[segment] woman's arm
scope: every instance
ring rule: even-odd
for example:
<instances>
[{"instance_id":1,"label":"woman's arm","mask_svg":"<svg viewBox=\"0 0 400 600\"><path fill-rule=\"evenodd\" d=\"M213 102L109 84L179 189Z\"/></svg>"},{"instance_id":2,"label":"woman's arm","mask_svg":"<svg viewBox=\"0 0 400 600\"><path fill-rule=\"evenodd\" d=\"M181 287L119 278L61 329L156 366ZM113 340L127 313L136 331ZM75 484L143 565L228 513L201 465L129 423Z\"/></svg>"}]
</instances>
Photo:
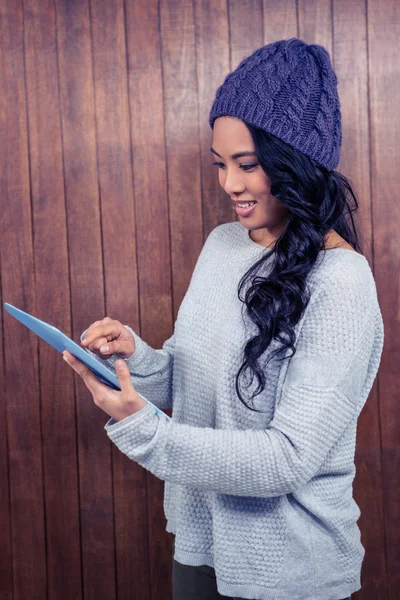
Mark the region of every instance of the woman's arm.
<instances>
[{"instance_id":1,"label":"woman's arm","mask_svg":"<svg viewBox=\"0 0 400 600\"><path fill-rule=\"evenodd\" d=\"M350 423L357 418L368 396L378 370L383 344L383 323L369 283L351 270L340 277L324 281L323 287L311 299L296 346L297 351L290 360L281 394L277 401L274 417L267 428L262 430L227 430L196 427L160 419L149 405L119 422L109 421L105 427L110 438L122 452L161 479L189 486L233 495L269 497L289 493L304 485L317 474L326 457Z\"/></svg>"},{"instance_id":2,"label":"woman's arm","mask_svg":"<svg viewBox=\"0 0 400 600\"><path fill-rule=\"evenodd\" d=\"M172 388L175 344L175 335L176 321L173 335L165 341L161 349L154 349L150 346L136 333L128 325L124 325L131 333L135 341L135 352L129 359L125 359L130 371L132 383L136 390L160 409L172 408L173 400ZM197 274L202 268L210 251L210 245L220 226L218 226L209 233L198 258L185 296L182 301L181 306L189 295L192 287L195 283ZM115 372L114 362L119 359L116 354L105 360L88 350L93 357ZM87 329L81 335L81 341L86 336ZM178 310L177 321L179 315Z\"/></svg>"},{"instance_id":3,"label":"woman's arm","mask_svg":"<svg viewBox=\"0 0 400 600\"><path fill-rule=\"evenodd\" d=\"M131 357L125 360L131 374L131 381L136 390L147 399L161 409L172 408L172 384L175 340L175 333L168 339L164 343L161 349L154 349L149 345L135 332L128 325L124 325L130 332L134 338L135 342L135 351ZM97 360L115 371L114 363L119 357L115 354L107 359L103 359L89 350L87 351ZM81 342L87 333L86 329L81 335Z\"/></svg>"}]
</instances>

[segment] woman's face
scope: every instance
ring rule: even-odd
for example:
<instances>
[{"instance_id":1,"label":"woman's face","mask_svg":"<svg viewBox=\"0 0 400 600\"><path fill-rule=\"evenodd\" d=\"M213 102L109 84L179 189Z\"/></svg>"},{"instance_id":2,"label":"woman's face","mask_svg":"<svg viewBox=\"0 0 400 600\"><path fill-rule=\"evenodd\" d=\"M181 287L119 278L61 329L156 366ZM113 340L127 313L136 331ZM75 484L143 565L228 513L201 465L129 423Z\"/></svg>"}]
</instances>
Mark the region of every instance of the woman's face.
<instances>
[{"instance_id":1,"label":"woman's face","mask_svg":"<svg viewBox=\"0 0 400 600\"><path fill-rule=\"evenodd\" d=\"M276 240L285 228L285 218L289 211L270 193L270 181L258 161L250 132L242 121L236 117L222 116L215 120L213 131L212 151L217 165L219 181L221 186L231 198L234 209L237 201L242 202L257 201L248 217L239 215L239 219L243 226L251 231L250 236L253 241L262 245L267 246ZM251 151L251 155L233 158L233 154Z\"/></svg>"}]
</instances>

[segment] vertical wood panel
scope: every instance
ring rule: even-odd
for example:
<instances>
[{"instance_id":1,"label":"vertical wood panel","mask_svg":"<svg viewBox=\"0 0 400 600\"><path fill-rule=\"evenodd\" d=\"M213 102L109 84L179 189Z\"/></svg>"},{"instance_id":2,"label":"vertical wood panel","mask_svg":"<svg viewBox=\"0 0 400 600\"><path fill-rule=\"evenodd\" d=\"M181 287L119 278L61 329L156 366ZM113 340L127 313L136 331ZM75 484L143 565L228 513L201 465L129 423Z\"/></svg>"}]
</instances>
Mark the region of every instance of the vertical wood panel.
<instances>
[{"instance_id":1,"label":"vertical wood panel","mask_svg":"<svg viewBox=\"0 0 400 600\"><path fill-rule=\"evenodd\" d=\"M373 270L374 268L373 241L372 234L370 172L369 158L370 154L368 88L368 55L366 9L364 0L354 0L350 3L345 0L341 0L334 4L333 22L334 37L333 42L334 65L338 78L339 95L341 100L343 139L340 163L337 169L352 181L359 203L359 211L354 215L357 228L360 233L361 247ZM366 599L387 599L384 536L382 481L380 444L380 423L378 399L378 381L376 380L358 422L355 459L356 473L354 484L354 497L362 513L358 522L361 532L361 539L365 552L361 576L362 590L356 595Z\"/></svg>"},{"instance_id":2,"label":"vertical wood panel","mask_svg":"<svg viewBox=\"0 0 400 600\"><path fill-rule=\"evenodd\" d=\"M398 245L398 233L400 217L399 188L399 148L400 126L398 108L400 104L400 65L398 55L398 42L400 34L400 4L395 0L376 1L368 0L368 33L371 140L371 180L376 278L380 303L385 325L385 345L378 378L382 443L384 511L389 600L398 598L400 586L400 516L399 487L400 457L399 384L400 328L399 323L400 255ZM378 479L374 485L381 485Z\"/></svg>"},{"instance_id":3,"label":"vertical wood panel","mask_svg":"<svg viewBox=\"0 0 400 600\"><path fill-rule=\"evenodd\" d=\"M167 0L159 4L160 16L165 125L166 131L166 155L168 174L168 189L173 279L173 310L175 319L203 244L200 172L199 122L197 92L195 35L195 26L192 2L185 0Z\"/></svg>"},{"instance_id":4,"label":"vertical wood panel","mask_svg":"<svg viewBox=\"0 0 400 600\"><path fill-rule=\"evenodd\" d=\"M72 338L78 341L81 333L93 322L105 314L101 227L99 201L99 183L98 178L90 23L88 4L79 0L68 1L56 0L57 32L59 59L60 88L66 198L72 310ZM107 419L103 412L94 405L92 396L79 376L71 371L69 376L74 379L76 394L79 467L80 507L82 542L83 591L85 599L116 598L114 523L112 487L111 447L103 428Z\"/></svg>"},{"instance_id":5,"label":"vertical wood panel","mask_svg":"<svg viewBox=\"0 0 400 600\"><path fill-rule=\"evenodd\" d=\"M297 4L297 0L263 0L264 24L264 43L266 44L271 42L298 36Z\"/></svg>"},{"instance_id":6,"label":"vertical wood panel","mask_svg":"<svg viewBox=\"0 0 400 600\"><path fill-rule=\"evenodd\" d=\"M263 19L263 4L258 0L247 0L239 3L235 2L229 2L230 50L231 48L231 70L235 69L243 59L248 56L264 44Z\"/></svg>"},{"instance_id":7,"label":"vertical wood panel","mask_svg":"<svg viewBox=\"0 0 400 600\"><path fill-rule=\"evenodd\" d=\"M229 2L230 49L231 62L230 71L233 71L243 59L250 55L258 48L265 44L263 26L264 19L263 12L263 4L257 0L248 0L243 3ZM240 218L232 208L232 203L229 194L225 194L225 201L232 211L233 215L232 221L240 221Z\"/></svg>"},{"instance_id":8,"label":"vertical wood panel","mask_svg":"<svg viewBox=\"0 0 400 600\"><path fill-rule=\"evenodd\" d=\"M0 296L1 302L0 311L1 325L0 356L0 554L1 558L0 565L0 600L13 600L12 559L11 543L10 502L9 469L8 462L8 440L7 423L6 400L7 396L6 385L6 376L4 370L5 343L4 336L4 316L2 287L0 278ZM4 139L3 134L4 130L2 121L0 116L0 140ZM0 51L0 66L1 72L3 72L1 60L2 54ZM1 245L0 247L0 275L1 273Z\"/></svg>"},{"instance_id":9,"label":"vertical wood panel","mask_svg":"<svg viewBox=\"0 0 400 600\"><path fill-rule=\"evenodd\" d=\"M131 139L133 160L136 235L140 297L140 334L153 348L160 348L173 331L173 311L171 257L171 244L169 222L169 205L165 140L162 60L159 3L155 0L144 3L138 3L131 0L126 3L126 35L128 55L128 79ZM151 598L169 598L171 592L172 536L165 531L166 522L163 510L164 483L149 472L145 472L145 488L147 503L148 544L131 549L138 566L144 564L148 570L142 570L142 575L146 575L147 586L136 586L136 598L145 598L148 592ZM131 521L130 530L134 535L132 510L121 512L121 529L125 529ZM120 486L119 491L127 506L131 506L130 488ZM126 573L130 575L130 586L135 586L131 565L127 560ZM120 454L124 461L125 473L129 472L128 460ZM121 591L125 587L121 581Z\"/></svg>"},{"instance_id":10,"label":"vertical wood panel","mask_svg":"<svg viewBox=\"0 0 400 600\"><path fill-rule=\"evenodd\" d=\"M298 32L299 38L310 44L315 43L323 45L328 51L332 58L332 7L333 5L332 0L298 0Z\"/></svg>"},{"instance_id":11,"label":"vertical wood panel","mask_svg":"<svg viewBox=\"0 0 400 600\"><path fill-rule=\"evenodd\" d=\"M37 288L37 316L57 326L63 331L71 331L70 317L67 239L60 123L54 5L52 0L25 0L24 5L26 76L30 149L35 268ZM60 356L51 346L39 339L41 407L43 437L42 442L44 466L48 584L48 599L55 600L60 598L73 600L81 598L81 568L78 485L74 395L72 378ZM63 294L59 293L61 281Z\"/></svg>"},{"instance_id":12,"label":"vertical wood panel","mask_svg":"<svg viewBox=\"0 0 400 600\"><path fill-rule=\"evenodd\" d=\"M8 395L6 386L7 380L5 370L5 329L4 316L5 312L2 279L2 271L4 263L2 259L4 250L0 237L0 297L1 301L0 312L1 325L0 330L1 334L0 347L0 555L2 559L0 563L0 600L13 600L13 572L11 530L11 512L9 475L9 448L7 418L7 408L6 404ZM2 198L6 199L7 189L7 175L4 169L6 156L5 149L7 137L6 99L2 93L0 99L0 193ZM7 84L4 46L0 45L0 86L3 90ZM3 39L4 31L3 21L5 17L4 10L0 14L0 34ZM0 232L2 232L2 227L0 218ZM3 203L0 204L3 208Z\"/></svg>"},{"instance_id":13,"label":"vertical wood panel","mask_svg":"<svg viewBox=\"0 0 400 600\"><path fill-rule=\"evenodd\" d=\"M230 70L229 26L227 4L226 0L213 1L209 0L201 3L194 2L196 29L196 45L199 118L201 177L201 193L203 213L203 240L207 237L211 230L221 223L235 220L236 215L233 211L227 195L218 183L217 167L212 165L213 159L210 150L212 143L212 131L209 125L209 114L217 89L223 82L225 77Z\"/></svg>"},{"instance_id":14,"label":"vertical wood panel","mask_svg":"<svg viewBox=\"0 0 400 600\"><path fill-rule=\"evenodd\" d=\"M172 278L172 319L175 321L181 302L186 291L195 265L203 244L203 225L201 197L199 154L199 135L196 66L195 27L193 4L185 0L170 0L158 3L160 46L160 62L162 79L164 126L164 154L167 171L167 195L168 199ZM171 588L165 589L165 581L157 578L158 563L162 564L164 569L171 571L171 559L169 555L168 564L162 563L158 552L159 544L152 544L151 552L152 599L156 599L171 594ZM149 494L154 493L159 487L153 479L148 476ZM131 92L131 103L134 98Z\"/></svg>"},{"instance_id":15,"label":"vertical wood panel","mask_svg":"<svg viewBox=\"0 0 400 600\"><path fill-rule=\"evenodd\" d=\"M44 522L43 482L40 413L40 394L38 376L38 337L6 313L4 320L5 357L5 368L7 380L6 408L9 448L10 490L11 512L9 516L12 534L13 581L15 599L29 598L35 600L46 598L46 556ZM1 191L0 247L1 251L2 289L4 301L15 305L23 310L34 313L36 308L28 150L26 93L24 80L23 21L22 4L17 1L0 3L0 47L3 83L0 96L0 106L2 141L0 145Z\"/></svg>"},{"instance_id":16,"label":"vertical wood panel","mask_svg":"<svg viewBox=\"0 0 400 600\"><path fill-rule=\"evenodd\" d=\"M153 323L158 321L162 334L167 333L163 318L166 311L169 322L171 313L170 298L163 282L170 286L168 223L167 215L153 226L157 212L157 196L165 195L165 189L159 192L150 185L143 187L147 173L158 166L152 154L151 136L147 135L152 128L151 118L147 118L139 131L137 124L142 116L139 108L150 109L152 97L142 97L140 86L145 80L144 73L140 78L134 67L128 68L127 45L131 38L126 39L125 29L132 25L134 43L138 44L145 34L143 30L143 6L138 8L139 14L135 16L133 4L128 5L130 19L126 20L123 1L107 2L98 0L91 3L91 13L93 34L100 187L104 241L108 240L108 246L105 250L105 278L108 315L130 325L139 333L140 300ZM150 583L148 559L149 554L146 471L128 459L114 447L113 451L116 528L117 586L119 597L140 598L150 598ZM144 254L144 263L140 269L142 280L138 281L137 252ZM148 58L146 42L138 52ZM139 198L138 216L134 204L134 195ZM162 497L162 482L157 481L160 490L157 494ZM166 259L167 278L162 266ZM128 96L129 88L132 95L130 108ZM132 159L134 167L134 187L132 175ZM162 522L159 528L162 533L165 526ZM157 17L153 24L157 30ZM131 109L132 131L129 115ZM157 515L162 514L159 505ZM136 58L133 50L132 61Z\"/></svg>"}]
</instances>

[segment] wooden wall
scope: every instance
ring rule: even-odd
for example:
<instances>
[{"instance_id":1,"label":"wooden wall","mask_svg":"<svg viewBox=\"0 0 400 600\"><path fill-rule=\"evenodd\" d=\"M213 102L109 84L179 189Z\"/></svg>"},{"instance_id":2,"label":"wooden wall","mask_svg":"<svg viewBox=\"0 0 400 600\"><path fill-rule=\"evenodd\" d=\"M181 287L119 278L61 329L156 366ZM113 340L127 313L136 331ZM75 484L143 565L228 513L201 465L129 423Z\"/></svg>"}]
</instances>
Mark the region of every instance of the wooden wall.
<instances>
[{"instance_id":1,"label":"wooden wall","mask_svg":"<svg viewBox=\"0 0 400 600\"><path fill-rule=\"evenodd\" d=\"M155 348L172 334L173 323L207 233L218 224L236 219L229 200L220 187L209 149L213 138L207 119L217 87L245 56L266 43L294 36L328 48L338 77L343 117L343 145L339 170L351 180L360 202L359 224L365 254L374 272L386 328L384 353L378 377L358 422L355 495L362 512L359 523L366 552L362 575L362 589L354 598L377 600L397 598L400 590L399 439L399 366L400 348L399 265L399 115L400 96L398 51L400 3L395 0L213 0L0 0L0 288L1 296L0 393L0 600L171 599L172 535L165 532L162 482L120 453L109 441L103 428L108 417L95 406L86 387L55 351L9 315L2 304L6 301L51 323L76 340L91 323L107 315L130 325Z\"/></svg>"}]
</instances>

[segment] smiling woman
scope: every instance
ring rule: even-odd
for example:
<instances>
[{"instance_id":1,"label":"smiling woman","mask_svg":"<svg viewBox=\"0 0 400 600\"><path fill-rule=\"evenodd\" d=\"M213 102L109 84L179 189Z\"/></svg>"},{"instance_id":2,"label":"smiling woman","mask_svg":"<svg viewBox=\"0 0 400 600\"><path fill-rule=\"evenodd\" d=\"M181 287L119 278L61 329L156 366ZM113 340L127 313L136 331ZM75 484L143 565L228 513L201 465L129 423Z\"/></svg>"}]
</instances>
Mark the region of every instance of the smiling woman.
<instances>
[{"instance_id":1,"label":"smiling woman","mask_svg":"<svg viewBox=\"0 0 400 600\"><path fill-rule=\"evenodd\" d=\"M281 341L280 353L289 348L294 349L294 325L299 322L306 309L309 299L306 283L309 275L321 251L332 247L333 240L354 250L358 245L357 231L346 222L345 214L357 210L358 204L350 185L342 175L326 168L302 152L271 133L233 116L215 113L211 120L213 125L213 141L210 151L224 161L213 163L219 166L218 175L220 185L232 199L237 213L252 240L261 246L273 248L276 256L275 266L267 277L260 277L270 256L264 257L254 264L242 278L238 290L239 297L243 288L249 283L250 287L244 300L250 317L259 328L259 334L247 343L244 352L244 362L237 376L236 388L239 399L244 402L239 385L239 375L247 369L259 380L258 394L265 388L265 371L259 367L258 360L272 342L273 336ZM347 195L349 190L357 208L351 208ZM250 164L242 159L246 157L257 157ZM245 208L244 203L255 203ZM252 168L246 172L243 167ZM331 215L327 219L321 215Z\"/></svg>"},{"instance_id":2,"label":"smiling woman","mask_svg":"<svg viewBox=\"0 0 400 600\"><path fill-rule=\"evenodd\" d=\"M225 161L224 163L217 162L212 164L219 166L218 176L220 185L232 199L237 214L243 218L243 225L254 233L250 235L254 241L262 245L268 246L278 238L285 226L285 221L288 211L277 198L271 194L271 183L268 176L261 166L256 152L250 131L242 121L237 118L229 116L217 117L213 130L213 145L210 150ZM244 203L254 202L257 204L249 207L238 208ZM252 157L258 159L254 162L243 161L243 157ZM247 148L235 152L235 148ZM216 153L214 146L220 150ZM229 157L226 161L223 156Z\"/></svg>"},{"instance_id":3,"label":"smiling woman","mask_svg":"<svg viewBox=\"0 0 400 600\"><path fill-rule=\"evenodd\" d=\"M331 66L327 50L315 44L309 45L295 38L263 46L241 62L235 71L227 76L217 92L210 114L209 122L213 130L211 153L222 160L213 163L218 169L219 184L230 197L241 224L255 244L272 250L275 259L272 265L270 251L261 256L240 279L237 292L256 328L256 334L245 343L243 354L244 361L236 375L235 390L242 404L253 410L244 400L239 384L240 376L249 371L259 382L252 398L262 393L266 383L266 363L260 359L275 341L280 342L275 352L269 355L267 364L276 356L289 356L286 351L296 352L296 326L301 320L311 299L309 279L320 258L329 248L344 248L354 252L361 251L353 219L349 223L346 218L358 209L357 199L347 179L334 170L339 161L341 138L341 118L336 76ZM176 563L176 587L184 567ZM244 102L251 94L252 102ZM240 294L246 288L244 299ZM323 95L327 102L322 106Z\"/></svg>"},{"instance_id":4,"label":"smiling woman","mask_svg":"<svg viewBox=\"0 0 400 600\"><path fill-rule=\"evenodd\" d=\"M219 183L234 203L241 220L216 226L210 233L199 256L171 336L157 351L133 332L136 350L127 363L139 393L161 408L172 406L172 420L162 420L147 406L119 422L105 425L109 437L125 455L165 481L164 504L167 531L174 534L173 600L202 598L335 600L348 598L361 587L360 575L364 552L357 523L361 511L352 496L357 422L377 374L383 347L383 324L373 275L364 256L357 252L358 240L354 224L346 219L358 204L347 180L337 172L341 140L341 118L335 75L325 48L293 38L264 46L243 61L218 89L208 120L213 131L211 153L215 156ZM326 246L333 233L354 250Z\"/></svg>"}]
</instances>

